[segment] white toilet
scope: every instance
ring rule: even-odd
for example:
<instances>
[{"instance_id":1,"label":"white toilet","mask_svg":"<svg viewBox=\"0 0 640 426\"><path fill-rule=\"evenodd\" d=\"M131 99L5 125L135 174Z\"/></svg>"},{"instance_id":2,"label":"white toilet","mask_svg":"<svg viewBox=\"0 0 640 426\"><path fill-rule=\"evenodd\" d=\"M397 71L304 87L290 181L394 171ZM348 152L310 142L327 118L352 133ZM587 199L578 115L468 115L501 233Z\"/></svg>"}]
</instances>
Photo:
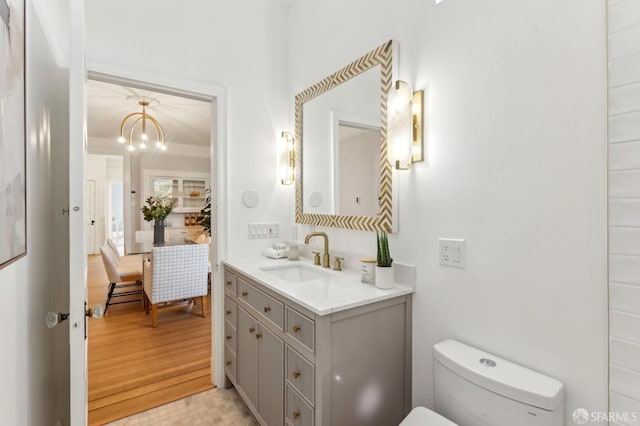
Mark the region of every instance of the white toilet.
<instances>
[{"instance_id":1,"label":"white toilet","mask_svg":"<svg viewBox=\"0 0 640 426\"><path fill-rule=\"evenodd\" d=\"M562 383L554 379L497 357L454 340L447 340L434 345L434 372L435 412L423 407L415 407L399 426L562 426L564 419L564 392Z\"/></svg>"}]
</instances>

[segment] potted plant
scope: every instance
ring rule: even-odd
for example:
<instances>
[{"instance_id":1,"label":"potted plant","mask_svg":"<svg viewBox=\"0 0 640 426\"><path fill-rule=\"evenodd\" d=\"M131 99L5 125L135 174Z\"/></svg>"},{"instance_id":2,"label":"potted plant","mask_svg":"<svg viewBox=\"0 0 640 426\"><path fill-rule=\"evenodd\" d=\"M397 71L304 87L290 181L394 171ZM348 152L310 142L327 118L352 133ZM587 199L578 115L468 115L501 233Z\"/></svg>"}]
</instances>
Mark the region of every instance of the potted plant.
<instances>
[{"instance_id":1,"label":"potted plant","mask_svg":"<svg viewBox=\"0 0 640 426\"><path fill-rule=\"evenodd\" d=\"M205 233L211 236L211 191L208 187L206 190L206 196L205 203L204 207L200 210L200 214L197 218L197 222L202 226Z\"/></svg>"},{"instance_id":2,"label":"potted plant","mask_svg":"<svg viewBox=\"0 0 640 426\"><path fill-rule=\"evenodd\" d=\"M154 220L154 244L164 244L164 237L165 219L171 212L176 205L176 201L169 197L150 196L146 201L146 205L141 210L143 214L144 220L149 222Z\"/></svg>"},{"instance_id":3,"label":"potted plant","mask_svg":"<svg viewBox=\"0 0 640 426\"><path fill-rule=\"evenodd\" d=\"M393 260L390 254L388 242L388 234L384 231L381 232L377 232L377 260L375 276L375 286L382 289L389 289L393 288L394 284L392 264Z\"/></svg>"}]
</instances>

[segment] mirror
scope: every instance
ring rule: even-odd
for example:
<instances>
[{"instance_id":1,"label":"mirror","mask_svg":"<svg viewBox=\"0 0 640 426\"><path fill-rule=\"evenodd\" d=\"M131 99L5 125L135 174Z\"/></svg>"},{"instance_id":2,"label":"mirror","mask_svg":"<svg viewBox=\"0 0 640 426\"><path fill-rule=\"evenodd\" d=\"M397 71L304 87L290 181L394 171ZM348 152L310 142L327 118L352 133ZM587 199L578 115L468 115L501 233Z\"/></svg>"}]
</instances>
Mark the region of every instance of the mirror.
<instances>
[{"instance_id":1,"label":"mirror","mask_svg":"<svg viewBox=\"0 0 640 426\"><path fill-rule=\"evenodd\" d=\"M395 45L394 41L389 41L311 87L296 96L296 222L351 229L393 232L393 216L392 169L387 159L386 127L387 123L387 95L391 85L394 66L393 52Z\"/></svg>"}]
</instances>

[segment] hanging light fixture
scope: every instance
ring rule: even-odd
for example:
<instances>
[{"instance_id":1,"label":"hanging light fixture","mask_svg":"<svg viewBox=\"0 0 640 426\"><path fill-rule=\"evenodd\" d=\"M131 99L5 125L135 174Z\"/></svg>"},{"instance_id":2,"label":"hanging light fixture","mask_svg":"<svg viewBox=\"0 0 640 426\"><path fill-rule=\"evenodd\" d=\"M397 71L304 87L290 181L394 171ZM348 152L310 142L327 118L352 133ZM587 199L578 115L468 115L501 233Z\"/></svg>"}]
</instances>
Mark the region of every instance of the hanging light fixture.
<instances>
[{"instance_id":1,"label":"hanging light fixture","mask_svg":"<svg viewBox=\"0 0 640 426\"><path fill-rule=\"evenodd\" d=\"M146 108L151 102L146 99L139 99L138 103L142 108L142 112L136 112L129 114L122 120L120 128L120 135L118 139L119 143L124 144L128 141L128 151L135 151L136 147L134 143L134 131L139 123L141 123L141 129L140 140L138 144L139 149L146 150L149 137L147 130L147 120L151 123L155 129L156 137L155 147L165 152L167 148L165 142L164 133L162 128L157 120L146 112ZM125 132L128 128L128 140L125 136Z\"/></svg>"}]
</instances>

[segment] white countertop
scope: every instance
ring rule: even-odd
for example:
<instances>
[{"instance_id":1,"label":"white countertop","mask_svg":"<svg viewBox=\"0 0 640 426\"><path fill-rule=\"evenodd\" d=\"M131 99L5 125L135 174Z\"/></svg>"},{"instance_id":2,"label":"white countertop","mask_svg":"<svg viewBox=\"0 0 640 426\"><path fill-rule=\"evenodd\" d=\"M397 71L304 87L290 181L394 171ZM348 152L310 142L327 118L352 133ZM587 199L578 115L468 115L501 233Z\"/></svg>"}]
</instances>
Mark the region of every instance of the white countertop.
<instances>
[{"instance_id":1,"label":"white countertop","mask_svg":"<svg viewBox=\"0 0 640 426\"><path fill-rule=\"evenodd\" d=\"M338 271L313 265L309 260L303 259L292 261L285 259L271 259L263 257L251 257L226 260L223 263L240 272L252 278L264 286L319 315L325 315L360 306L404 295L413 293L414 289L404 285L395 284L393 288L388 290L378 289L372 284L361 283L359 271L348 270ZM289 282L261 269L282 265L291 265L296 263L308 265L319 270L326 272L329 276L302 282Z\"/></svg>"}]
</instances>

